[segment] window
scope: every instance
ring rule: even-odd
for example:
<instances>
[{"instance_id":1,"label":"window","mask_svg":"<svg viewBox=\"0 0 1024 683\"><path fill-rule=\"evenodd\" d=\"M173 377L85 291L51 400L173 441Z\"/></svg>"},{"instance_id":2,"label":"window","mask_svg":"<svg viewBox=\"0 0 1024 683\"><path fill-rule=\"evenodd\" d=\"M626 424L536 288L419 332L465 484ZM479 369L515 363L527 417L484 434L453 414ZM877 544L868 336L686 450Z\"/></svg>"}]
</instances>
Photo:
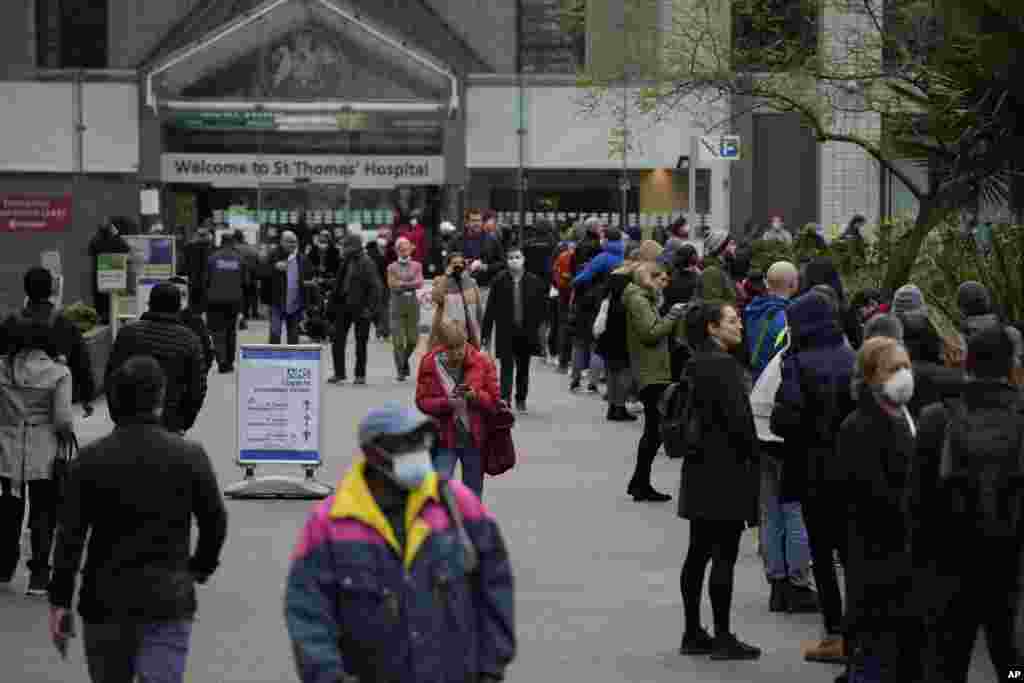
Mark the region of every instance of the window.
<instances>
[{"instance_id":1,"label":"window","mask_svg":"<svg viewBox=\"0 0 1024 683\"><path fill-rule=\"evenodd\" d=\"M584 16L586 0L520 0L521 11L520 24L521 35L519 45L520 61L523 73L574 74L586 64L586 36Z\"/></svg>"},{"instance_id":2,"label":"window","mask_svg":"<svg viewBox=\"0 0 1024 683\"><path fill-rule=\"evenodd\" d=\"M36 0L37 64L41 68L102 69L108 67L108 31L109 25L108 4L106 0Z\"/></svg>"}]
</instances>

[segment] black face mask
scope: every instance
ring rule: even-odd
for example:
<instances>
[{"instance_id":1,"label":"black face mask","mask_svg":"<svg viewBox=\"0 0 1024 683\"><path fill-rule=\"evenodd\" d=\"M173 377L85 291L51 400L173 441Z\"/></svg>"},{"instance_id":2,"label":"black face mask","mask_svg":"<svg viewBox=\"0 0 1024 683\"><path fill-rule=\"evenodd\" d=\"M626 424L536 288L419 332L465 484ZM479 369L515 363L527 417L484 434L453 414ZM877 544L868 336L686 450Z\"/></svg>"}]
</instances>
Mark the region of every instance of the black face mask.
<instances>
[{"instance_id":1,"label":"black face mask","mask_svg":"<svg viewBox=\"0 0 1024 683\"><path fill-rule=\"evenodd\" d=\"M455 267L452 272L453 276L458 279L460 279L464 273L464 267Z\"/></svg>"}]
</instances>

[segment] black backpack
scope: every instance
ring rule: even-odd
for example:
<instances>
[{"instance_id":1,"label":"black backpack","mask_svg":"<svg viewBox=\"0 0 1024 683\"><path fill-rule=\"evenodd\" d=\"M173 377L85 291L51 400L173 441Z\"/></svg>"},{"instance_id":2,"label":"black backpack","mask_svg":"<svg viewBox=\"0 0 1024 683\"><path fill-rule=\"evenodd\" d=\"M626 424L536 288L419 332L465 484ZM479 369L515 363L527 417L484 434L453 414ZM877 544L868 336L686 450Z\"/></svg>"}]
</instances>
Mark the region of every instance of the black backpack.
<instances>
[{"instance_id":1,"label":"black backpack","mask_svg":"<svg viewBox=\"0 0 1024 683\"><path fill-rule=\"evenodd\" d=\"M669 385L662 394L658 407L661 417L660 432L667 454L674 458L685 457L700 440L700 420L695 404L696 387L692 377L692 366L688 364L679 381Z\"/></svg>"},{"instance_id":2,"label":"black backpack","mask_svg":"<svg viewBox=\"0 0 1024 683\"><path fill-rule=\"evenodd\" d=\"M946 404L950 415L942 447L939 471L940 488L954 517L962 521L967 528L975 528L979 537L989 540L1019 540L1022 530L1021 521L1024 514L1024 403L1018 403L1011 428L1007 428L1007 414L1003 411L967 411L960 402Z\"/></svg>"}]
</instances>

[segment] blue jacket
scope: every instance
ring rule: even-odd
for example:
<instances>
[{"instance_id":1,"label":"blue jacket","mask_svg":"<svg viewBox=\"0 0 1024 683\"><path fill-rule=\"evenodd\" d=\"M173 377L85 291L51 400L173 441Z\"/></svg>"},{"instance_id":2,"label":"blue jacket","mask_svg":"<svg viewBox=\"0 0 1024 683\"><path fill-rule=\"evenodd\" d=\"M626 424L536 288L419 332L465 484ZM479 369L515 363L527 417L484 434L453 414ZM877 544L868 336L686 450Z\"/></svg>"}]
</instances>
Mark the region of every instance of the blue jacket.
<instances>
[{"instance_id":1,"label":"blue jacket","mask_svg":"<svg viewBox=\"0 0 1024 683\"><path fill-rule=\"evenodd\" d=\"M407 497L405 547L400 548L394 531L370 491L365 476L366 461L358 461L346 475L335 494L316 507L304 526L292 557L285 595L285 617L302 683L336 683L346 674L364 682L413 683L445 683L449 681L475 681L485 674L501 679L516 650L513 607L513 580L510 562L497 524L480 500L459 482L448 483L480 559L476 575L467 575L462 547L439 496L439 478L433 473Z\"/></svg>"},{"instance_id":2,"label":"blue jacket","mask_svg":"<svg viewBox=\"0 0 1024 683\"><path fill-rule=\"evenodd\" d=\"M752 300L744 309L743 319L747 350L755 383L769 362L785 343L787 326L785 310L789 303L787 299L771 294L767 294ZM755 356L758 341L764 334L760 349Z\"/></svg>"},{"instance_id":3,"label":"blue jacket","mask_svg":"<svg viewBox=\"0 0 1024 683\"><path fill-rule=\"evenodd\" d=\"M842 422L856 407L850 390L856 355L846 342L831 304L824 295L812 292L795 299L786 310L792 338L791 345L782 362L782 377L771 419L771 430L786 441L786 458L783 469L782 498L784 502L822 495L832 495L841 481L841 473L836 464L836 439Z\"/></svg>"},{"instance_id":4,"label":"blue jacket","mask_svg":"<svg viewBox=\"0 0 1024 683\"><path fill-rule=\"evenodd\" d=\"M588 262L584 268L573 280L573 287L588 284L596 278L605 274L609 274L624 262L625 245L622 240L607 241L602 252Z\"/></svg>"}]
</instances>

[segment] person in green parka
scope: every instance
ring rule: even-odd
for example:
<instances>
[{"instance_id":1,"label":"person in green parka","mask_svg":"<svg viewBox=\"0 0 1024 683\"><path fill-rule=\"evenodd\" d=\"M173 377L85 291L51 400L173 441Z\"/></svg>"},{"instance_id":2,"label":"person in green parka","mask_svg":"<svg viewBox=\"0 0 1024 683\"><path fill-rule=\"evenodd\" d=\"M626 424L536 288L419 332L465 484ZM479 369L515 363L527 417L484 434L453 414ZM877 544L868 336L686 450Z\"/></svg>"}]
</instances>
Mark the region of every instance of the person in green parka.
<instances>
[{"instance_id":1,"label":"person in green parka","mask_svg":"<svg viewBox=\"0 0 1024 683\"><path fill-rule=\"evenodd\" d=\"M714 230L705 238L704 249L703 268L695 293L695 298L708 302L721 302L733 304L737 303L737 296L736 287L731 275L728 262L734 258L737 250L737 243L726 230Z\"/></svg>"},{"instance_id":2,"label":"person in green parka","mask_svg":"<svg viewBox=\"0 0 1024 683\"><path fill-rule=\"evenodd\" d=\"M626 312L626 338L630 361L644 408L644 431L639 443L635 470L626 492L636 501L666 502L672 496L656 491L651 484L651 467L662 441L660 431L661 416L658 407L661 396L672 380L669 347L669 339L683 316L685 304L677 304L670 308L664 317L659 314L659 299L670 278L666 267L657 263L645 263L635 270L633 283L627 286L622 295L622 302Z\"/></svg>"}]
</instances>

